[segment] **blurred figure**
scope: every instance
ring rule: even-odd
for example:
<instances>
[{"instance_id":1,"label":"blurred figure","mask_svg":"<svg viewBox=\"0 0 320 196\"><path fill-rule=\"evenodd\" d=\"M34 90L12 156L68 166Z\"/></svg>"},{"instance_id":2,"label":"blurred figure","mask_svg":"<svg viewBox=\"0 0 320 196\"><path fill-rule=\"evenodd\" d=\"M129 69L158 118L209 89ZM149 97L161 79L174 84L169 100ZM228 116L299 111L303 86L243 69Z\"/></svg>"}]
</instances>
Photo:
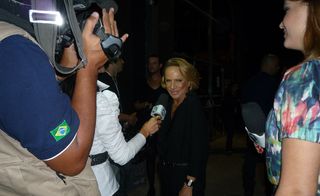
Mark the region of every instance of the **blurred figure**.
<instances>
[{"instance_id":1,"label":"blurred figure","mask_svg":"<svg viewBox=\"0 0 320 196\"><path fill-rule=\"evenodd\" d=\"M137 100L134 105L138 113L138 123L137 121L138 126L143 123L150 118L150 113L152 108L158 99L158 98L162 93L166 93L165 89L161 85L161 78L162 80L161 72L162 64L160 61L160 57L156 54L152 54L148 57L146 66L147 74L145 82L141 85L139 85L139 91L138 95ZM156 165L156 159L157 155L156 144L158 135L157 133L148 138L144 150L146 162L148 185L149 186L147 196L155 196L155 189L154 185L155 181Z\"/></svg>"},{"instance_id":2,"label":"blurred figure","mask_svg":"<svg viewBox=\"0 0 320 196\"><path fill-rule=\"evenodd\" d=\"M159 155L159 171L161 191L161 196L187 196L191 195L196 196L203 196L205 188L205 175L208 152L208 130L206 118L200 101L195 91L199 85L199 74L195 67L182 58L170 58L167 62L164 68L164 74L162 78L162 85L168 92L170 96L166 111L167 113L163 121L159 133L159 139L158 143Z\"/></svg>"},{"instance_id":3,"label":"blurred figure","mask_svg":"<svg viewBox=\"0 0 320 196\"><path fill-rule=\"evenodd\" d=\"M255 102L259 105L266 116L272 107L272 102L278 85L276 76L280 69L278 56L271 54L266 54L262 59L260 67L260 71L254 76L248 80L242 90L241 103ZM254 146L252 141L247 136L247 146L243 168L243 178L244 196L253 196L254 192L255 182L255 176L256 166L257 162L265 162L265 156L257 153ZM271 185L267 179L266 175L266 194L267 196L271 195L272 191Z\"/></svg>"},{"instance_id":4,"label":"blurred figure","mask_svg":"<svg viewBox=\"0 0 320 196\"><path fill-rule=\"evenodd\" d=\"M222 102L222 114L223 122L226 133L226 142L225 149L227 154L231 154L232 153L233 139L234 132L240 128L240 119L238 119L242 117L239 114L240 107L239 98L239 85L236 83L232 83L228 85L225 92L226 92Z\"/></svg>"},{"instance_id":5,"label":"blurred figure","mask_svg":"<svg viewBox=\"0 0 320 196\"><path fill-rule=\"evenodd\" d=\"M319 0L284 0L285 15L279 26L284 31L284 47L300 51L304 54L304 60L299 64L287 70L284 75L274 99L273 107L268 117L266 128L266 156L268 176L270 181L277 186L275 196L320 195L320 107L319 103L320 85L320 30L319 26L320 22L319 12L320 8L320 4Z\"/></svg>"}]
</instances>

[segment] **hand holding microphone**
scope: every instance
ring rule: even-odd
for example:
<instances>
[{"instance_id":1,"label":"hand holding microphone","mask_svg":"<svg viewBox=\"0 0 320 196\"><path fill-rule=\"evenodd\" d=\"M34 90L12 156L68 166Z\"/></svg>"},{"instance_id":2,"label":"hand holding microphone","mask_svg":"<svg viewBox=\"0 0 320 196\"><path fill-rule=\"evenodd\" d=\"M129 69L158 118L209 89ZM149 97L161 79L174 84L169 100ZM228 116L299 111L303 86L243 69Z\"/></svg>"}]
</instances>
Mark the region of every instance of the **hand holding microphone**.
<instances>
[{"instance_id":1,"label":"hand holding microphone","mask_svg":"<svg viewBox=\"0 0 320 196\"><path fill-rule=\"evenodd\" d=\"M168 103L168 95L166 94L161 94L158 99L158 100L155 105L152 109L151 114L152 118L149 119L143 126L140 131L145 137L147 137L153 134L157 131L159 130L161 122L165 117L166 113L166 111L165 109Z\"/></svg>"},{"instance_id":2,"label":"hand holding microphone","mask_svg":"<svg viewBox=\"0 0 320 196\"><path fill-rule=\"evenodd\" d=\"M140 131L140 133L144 135L146 138L151 135L155 133L155 132L159 130L161 122L161 119L157 117L153 117L151 118L146 122L145 122Z\"/></svg>"},{"instance_id":3,"label":"hand holding microphone","mask_svg":"<svg viewBox=\"0 0 320 196\"><path fill-rule=\"evenodd\" d=\"M167 107L168 103L168 95L166 94L161 94L158 99L156 103L153 107L151 111L151 116L154 117L158 117L162 120L164 120L166 114L166 110L165 108Z\"/></svg>"}]
</instances>

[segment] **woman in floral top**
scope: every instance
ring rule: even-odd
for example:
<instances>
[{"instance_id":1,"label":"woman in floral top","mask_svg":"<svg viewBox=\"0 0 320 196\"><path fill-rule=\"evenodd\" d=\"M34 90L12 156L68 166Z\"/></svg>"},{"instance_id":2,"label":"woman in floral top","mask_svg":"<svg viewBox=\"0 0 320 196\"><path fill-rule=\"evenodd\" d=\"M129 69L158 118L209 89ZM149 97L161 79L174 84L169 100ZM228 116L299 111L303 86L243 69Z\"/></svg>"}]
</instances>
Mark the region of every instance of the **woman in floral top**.
<instances>
[{"instance_id":1,"label":"woman in floral top","mask_svg":"<svg viewBox=\"0 0 320 196\"><path fill-rule=\"evenodd\" d=\"M302 63L288 70L285 74L276 94L273 109L269 114L266 129L266 156L269 180L277 186L276 193L277 196L282 195L290 196L297 195L320 195L320 137L320 35L320 0L285 0L284 8L286 13L279 27L284 31L284 45L286 48L298 50L304 53L305 59Z\"/></svg>"}]
</instances>

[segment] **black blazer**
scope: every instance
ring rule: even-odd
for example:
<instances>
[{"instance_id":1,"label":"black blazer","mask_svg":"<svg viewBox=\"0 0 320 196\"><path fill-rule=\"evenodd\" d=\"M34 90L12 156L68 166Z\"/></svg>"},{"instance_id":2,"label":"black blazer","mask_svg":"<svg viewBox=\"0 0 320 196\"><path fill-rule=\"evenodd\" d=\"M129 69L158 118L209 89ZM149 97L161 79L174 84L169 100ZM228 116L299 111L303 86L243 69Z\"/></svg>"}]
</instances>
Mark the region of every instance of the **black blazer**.
<instances>
[{"instance_id":1,"label":"black blazer","mask_svg":"<svg viewBox=\"0 0 320 196\"><path fill-rule=\"evenodd\" d=\"M188 163L189 166L187 175L197 177L203 176L205 170L208 152L208 127L207 122L203 108L199 99L195 92L189 92L184 101L180 104L176 110L173 118L171 117L172 99L169 99L169 103L166 109L167 113L165 118L162 123L159 132L158 144L159 158L165 161L179 163Z\"/></svg>"}]
</instances>

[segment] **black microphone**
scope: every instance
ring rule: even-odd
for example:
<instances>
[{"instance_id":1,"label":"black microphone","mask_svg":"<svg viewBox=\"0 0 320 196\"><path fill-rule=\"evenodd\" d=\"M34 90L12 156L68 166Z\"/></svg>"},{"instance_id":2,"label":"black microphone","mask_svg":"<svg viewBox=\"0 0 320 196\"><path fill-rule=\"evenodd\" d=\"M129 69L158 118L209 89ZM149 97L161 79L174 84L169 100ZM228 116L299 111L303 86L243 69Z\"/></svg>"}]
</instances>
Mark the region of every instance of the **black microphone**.
<instances>
[{"instance_id":1,"label":"black microphone","mask_svg":"<svg viewBox=\"0 0 320 196\"><path fill-rule=\"evenodd\" d=\"M241 112L243 120L245 125L245 129L250 139L255 143L259 145L264 148L265 146L265 132L266 116L265 114L258 103L254 102L250 102L242 104L241 105Z\"/></svg>"},{"instance_id":2,"label":"black microphone","mask_svg":"<svg viewBox=\"0 0 320 196\"><path fill-rule=\"evenodd\" d=\"M163 93L163 94L160 95L156 103L153 107L151 111L151 116L156 117L156 116L160 117L161 120L164 120L166 114L166 110L165 108L167 107L168 103L168 97L169 99L168 95Z\"/></svg>"}]
</instances>

